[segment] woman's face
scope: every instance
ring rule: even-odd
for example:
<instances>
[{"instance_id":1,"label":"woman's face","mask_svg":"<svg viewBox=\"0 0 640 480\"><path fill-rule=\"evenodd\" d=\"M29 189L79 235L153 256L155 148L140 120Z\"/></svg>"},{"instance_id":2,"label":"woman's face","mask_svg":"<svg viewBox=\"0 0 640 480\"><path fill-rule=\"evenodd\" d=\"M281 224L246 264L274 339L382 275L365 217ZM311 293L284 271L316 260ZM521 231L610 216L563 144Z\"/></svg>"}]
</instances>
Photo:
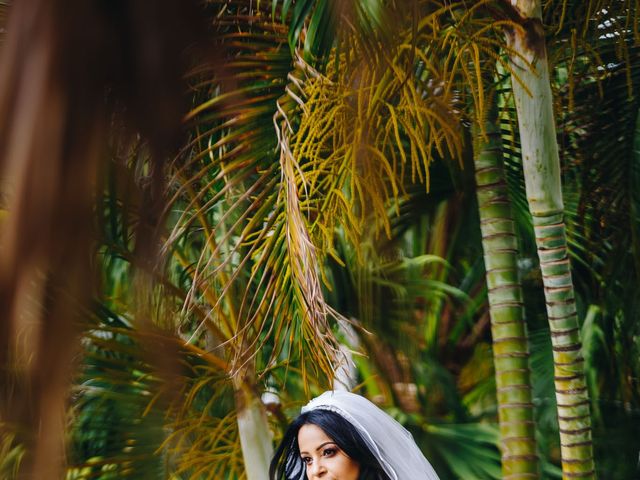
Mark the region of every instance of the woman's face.
<instances>
[{"instance_id":1,"label":"woman's face","mask_svg":"<svg viewBox=\"0 0 640 480\"><path fill-rule=\"evenodd\" d=\"M309 480L357 480L360 472L360 467L358 463L346 455L330 437L319 427L313 424L305 424L300 429L298 433L298 444L302 461L305 463L307 476Z\"/></svg>"}]
</instances>

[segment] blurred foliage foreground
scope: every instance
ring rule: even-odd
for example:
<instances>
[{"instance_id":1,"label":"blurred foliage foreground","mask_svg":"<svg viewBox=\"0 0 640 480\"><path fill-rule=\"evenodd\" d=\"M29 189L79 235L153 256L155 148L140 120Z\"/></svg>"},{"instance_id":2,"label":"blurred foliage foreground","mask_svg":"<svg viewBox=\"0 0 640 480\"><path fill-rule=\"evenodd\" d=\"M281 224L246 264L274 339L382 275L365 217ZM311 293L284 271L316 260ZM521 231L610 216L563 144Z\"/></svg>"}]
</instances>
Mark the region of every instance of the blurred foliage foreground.
<instances>
[{"instance_id":1,"label":"blurred foliage foreground","mask_svg":"<svg viewBox=\"0 0 640 480\"><path fill-rule=\"evenodd\" d=\"M531 354L530 363L540 478L560 478L560 451L550 336L522 171L517 122L502 26L492 16L502 2L469 2L475 6L435 1L390 2L277 1L209 0L202 7L221 64L193 67L187 76L190 110L184 119L189 136L173 159L159 168L143 136L120 137L118 120L113 118L93 210L96 232L91 251L94 278L99 278L88 305L69 294L67 300L78 312L79 345L70 345L76 362L65 415L66 479L247 479L248 446L241 446L238 418L258 398L268 426L267 443L277 442L287 424L310 397L336 384L367 395L408 428L442 479L502 479L493 350L473 162L476 130L493 104L502 144L501 154L520 250L518 261ZM561 159L565 215L587 383L591 398L596 466L601 479L637 479L640 423L640 125L639 121L640 57L636 12L629 2L545 2L543 11ZM30 454L24 431L6 423L0 439L0 478L15 478ZM157 223L145 231L145 190L162 172L162 200L152 212ZM64 297L65 284L48 287Z\"/></svg>"}]
</instances>

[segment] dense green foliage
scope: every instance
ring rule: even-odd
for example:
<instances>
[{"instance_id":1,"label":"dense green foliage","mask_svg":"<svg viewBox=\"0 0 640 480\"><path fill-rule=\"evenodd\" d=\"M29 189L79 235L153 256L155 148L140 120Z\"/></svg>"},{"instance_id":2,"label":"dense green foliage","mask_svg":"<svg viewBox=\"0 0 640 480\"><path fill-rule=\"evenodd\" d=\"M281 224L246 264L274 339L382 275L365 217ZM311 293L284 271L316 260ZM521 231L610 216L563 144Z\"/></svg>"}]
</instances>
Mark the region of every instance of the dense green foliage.
<instances>
[{"instance_id":1,"label":"dense green foliage","mask_svg":"<svg viewBox=\"0 0 640 480\"><path fill-rule=\"evenodd\" d=\"M417 0L395 10L385 1L353 2L299 1L208 0L203 8L225 68L195 67L187 80L193 101L184 121L190 136L165 171L165 206L154 242L158 254L152 261L138 254L141 199L136 188L151 182L149 152L144 142L122 142L114 128L105 179L95 206L99 236L95 258L101 284L92 309L83 313L81 350L68 404L68 479L245 479L243 454L237 416L242 407L235 378L264 402L274 443L305 401L333 385L332 370L349 358L347 385L374 400L409 429L442 479L501 479L495 372L473 161L473 128L485 118L488 101L498 105L504 165L520 249L517 271L522 283L529 340L537 441L542 478L560 478L560 458L551 348L539 267L526 200L503 28L513 27L501 1L477 2L476 6ZM635 11L605 7L609 2L549 2L544 11L553 82L570 253L593 418L596 465L600 478L633 479L638 473L640 409L640 107L640 66ZM9 479L21 457L20 445L0 440L0 477Z\"/></svg>"},{"instance_id":2,"label":"dense green foliage","mask_svg":"<svg viewBox=\"0 0 640 480\"><path fill-rule=\"evenodd\" d=\"M470 141L462 135L460 161L434 149L428 191L408 172L396 178L402 190L391 196L383 185L382 210L368 203L356 204L355 213L344 211L330 199L348 173L333 167L327 151L319 150L294 175L306 232L320 249L317 258L325 298L339 315L352 320L352 327L335 331L339 341L366 355L355 357L355 382L363 393L378 401L410 429L442 478L500 478L495 390L478 218L470 165ZM242 17L241 1L236 12L226 9L221 25L231 47L227 74L236 82L225 97L223 80L199 80L193 111L194 135L173 178L176 201L168 218L170 256L161 270L156 324L224 361L235 357L222 349L234 347L233 329L255 329L241 340L260 347L254 354L258 390L277 393L279 401L268 405L275 434L309 394L328 387L316 360L304 359L314 348L291 323L291 315L304 315L305 291L283 295L283 284L268 279L296 277L296 266L287 263L294 244L284 242L292 207L286 203L286 166L279 151L273 118L299 129L312 128L303 115L331 115L323 88L339 95L329 78L307 94L304 87L314 82L312 67L299 62L288 78L299 37L304 39L303 58L310 62L329 51L331 12L306 1L291 6L290 30L274 23L266 13ZM596 70L589 51L565 51L563 35L551 31L548 41L556 74L555 90L569 231L587 373L593 401L597 466L603 478L633 478L637 445L632 426L638 424L638 323L636 251L636 156L632 155L638 106L634 100L636 49L628 48L626 60L602 38ZM118 394L101 411L92 406L104 393L81 387L76 406L74 462L78 465L101 459L112 468L125 461L118 475L139 478L151 467L178 478L231 478L240 461L231 390L223 365L199 365L195 356L181 355L189 373L180 372L186 396L164 400L182 403L179 408L155 401L145 406L133 386L144 377L146 397L161 395L160 384L149 380L151 373L135 373L134 364L148 364L140 356L121 363L125 392L109 382L101 386ZM557 475L558 445L550 343L522 181L514 114L508 87L500 91L505 162L523 249L520 262L533 358L531 363L539 445L544 477ZM113 235L105 243L105 264L105 300L120 316L129 316L134 281L126 261L131 239L118 246ZM234 310L262 318L274 326L217 323L231 329L198 337L206 315L231 315ZM89 354L82 384L88 386L110 370ZM115 436L113 444L94 437L91 421L105 417L104 427ZM151 443L143 440L154 420L159 433ZM125 335L116 346L101 339L101 349L122 350ZM148 449L127 461L132 445L143 445ZM341 125L333 120L335 142L355 141L336 134ZM392 149L412 148L408 136ZM122 417L138 419L126 425L113 422ZM296 147L297 135L290 141L297 156L305 147ZM107 194L117 206L118 191ZM105 224L127 224L122 217ZM95 336L87 336L87 345L94 345ZM597 101L607 106L594 111ZM114 413L118 408L138 411Z\"/></svg>"}]
</instances>

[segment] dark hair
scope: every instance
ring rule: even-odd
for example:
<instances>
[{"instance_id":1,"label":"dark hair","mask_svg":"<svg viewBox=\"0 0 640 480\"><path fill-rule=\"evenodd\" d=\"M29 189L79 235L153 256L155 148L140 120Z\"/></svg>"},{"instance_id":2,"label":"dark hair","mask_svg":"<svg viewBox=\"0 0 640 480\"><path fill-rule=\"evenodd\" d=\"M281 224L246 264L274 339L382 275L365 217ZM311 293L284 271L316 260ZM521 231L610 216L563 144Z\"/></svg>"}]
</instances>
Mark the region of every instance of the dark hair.
<instances>
[{"instance_id":1,"label":"dark hair","mask_svg":"<svg viewBox=\"0 0 640 480\"><path fill-rule=\"evenodd\" d=\"M304 413L299 416L291 423L275 453L270 465L269 472L269 480L308 480L305 466L300 455L298 440L298 432L303 425L312 424L322 429L337 445L344 453L359 464L360 468L359 480L390 480L375 456L369 448L362 436L354 426L340 415L330 410L316 409Z\"/></svg>"}]
</instances>

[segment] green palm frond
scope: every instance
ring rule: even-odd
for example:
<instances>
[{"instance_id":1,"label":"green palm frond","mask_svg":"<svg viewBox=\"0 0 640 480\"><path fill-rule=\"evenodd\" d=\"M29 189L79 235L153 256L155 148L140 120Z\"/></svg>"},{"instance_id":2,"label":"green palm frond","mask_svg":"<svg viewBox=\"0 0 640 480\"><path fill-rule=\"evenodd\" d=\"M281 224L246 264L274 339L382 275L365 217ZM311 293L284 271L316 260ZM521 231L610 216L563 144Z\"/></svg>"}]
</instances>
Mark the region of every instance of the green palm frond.
<instances>
[{"instance_id":1,"label":"green palm frond","mask_svg":"<svg viewBox=\"0 0 640 480\"><path fill-rule=\"evenodd\" d=\"M599 84L586 81L575 87L581 98L589 99L561 120L566 132L566 148L568 163L565 168L570 218L579 228L574 229L575 235L574 245L578 248L584 248L584 262L602 271L608 244L614 251L633 240L630 215L635 185L631 180L633 176L633 159L632 152L636 117L638 109L637 103L629 97L628 80L632 81L633 88L640 88L640 57L636 48L630 48L632 64L626 66L610 56L603 55L601 64L607 75ZM590 108L596 101L600 106L596 113ZM632 77L628 76L627 68L632 68Z\"/></svg>"},{"instance_id":2,"label":"green palm frond","mask_svg":"<svg viewBox=\"0 0 640 480\"><path fill-rule=\"evenodd\" d=\"M203 72L194 77L201 98L187 117L196 133L184 154L189 158L174 173L173 209L178 215L166 245L182 266L182 275L189 278L189 292L184 310L187 315L194 306L207 310L209 320L218 326L235 370L245 364L258 352L269 350L271 358L262 358L259 363L264 366L284 353L299 358L306 351L318 371L330 373L334 340L327 322L333 313L322 300L317 269L316 251L307 234L307 221L298 202L298 186L292 182L295 167L288 156L279 151L280 123L274 124L274 116L282 110L278 100L286 93L292 54L286 46L287 28L270 20L265 10L250 10L240 2L230 9L225 3L210 2L210 8L220 8L224 13L217 22L221 44L227 54L226 75L207 79ZM298 350L294 338L313 348ZM202 330L195 326L194 341ZM252 22L246 22L246 15L251 15ZM271 343L275 348L260 348Z\"/></svg>"},{"instance_id":3,"label":"green palm frond","mask_svg":"<svg viewBox=\"0 0 640 480\"><path fill-rule=\"evenodd\" d=\"M497 447L499 438L498 430L494 425L486 424L453 424L451 425L429 425L425 427L427 435L433 438L432 443L432 450L445 459L446 464L454 476L448 478L481 479L497 479L502 478L500 463L500 457ZM441 469L441 477L446 478L444 473L447 470Z\"/></svg>"},{"instance_id":4,"label":"green palm frond","mask_svg":"<svg viewBox=\"0 0 640 480\"><path fill-rule=\"evenodd\" d=\"M328 0L308 0L298 1L292 6L290 0L284 0L282 4L281 14L282 18L289 26L288 42L292 54L302 49L302 56L307 62L314 63L323 60L334 45L336 30L339 23L340 8L339 3ZM274 16L280 0L273 0L273 10ZM301 49L299 43L302 43Z\"/></svg>"},{"instance_id":5,"label":"green palm frond","mask_svg":"<svg viewBox=\"0 0 640 480\"><path fill-rule=\"evenodd\" d=\"M21 443L15 434L15 427L10 425L0 424L0 432L2 433L0 443L0 474L4 478L10 479L17 478L20 466L23 461L26 451L25 447Z\"/></svg>"},{"instance_id":6,"label":"green palm frond","mask_svg":"<svg viewBox=\"0 0 640 480\"><path fill-rule=\"evenodd\" d=\"M233 365L242 365L247 361L246 352L262 345L274 333L277 337L275 356L290 349L292 334L299 335L318 352L335 351L326 317L335 316L319 295L321 277L308 265L320 264L332 251L333 230L339 225L355 240L372 210L390 233L386 200L404 192L404 170L411 170L411 182L428 182L428 167L434 155L456 157L461 155L460 115L456 108L459 92L445 87L456 77L468 82L474 105L482 111L483 89L478 75L482 56L500 46L497 35L475 35L462 28L449 28L462 5L441 5L416 26L405 20L391 38L396 41L391 55L366 65L357 60L368 46L351 33L327 62L326 75L316 71L296 55L293 72L289 73L292 57L284 45L287 28L268 20L266 13L240 1L231 8L210 1L210 9L226 8L216 25L227 54L226 74L209 80L202 72L193 79L202 99L187 117L196 132L185 153L189 160L175 170L173 207L178 216L165 248L178 255L185 271L192 276L184 311L187 315L195 304L210 310L221 323L222 342L232 340ZM484 21L481 32L500 28L467 12L456 25ZM319 353L311 355L319 370L330 371L331 360ZM238 305L228 303L241 284L245 293ZM207 247L193 258L184 249L198 251L199 244ZM440 55L444 60L442 67L429 62ZM416 61L418 75L407 75ZM306 16L301 6L293 20Z\"/></svg>"},{"instance_id":7,"label":"green palm frond","mask_svg":"<svg viewBox=\"0 0 640 480\"><path fill-rule=\"evenodd\" d=\"M233 390L227 372L216 362L210 362L212 356L174 336L158 333L152 340L148 333L137 331L125 320L101 306L92 329L85 334L83 342L84 351L83 368L73 393L71 448L67 479L103 478L164 478L171 474L180 475L186 478L243 478L242 458L235 419ZM163 342L165 353L168 347L177 349L179 362L173 379L167 380L149 363L148 343Z\"/></svg>"},{"instance_id":8,"label":"green palm frond","mask_svg":"<svg viewBox=\"0 0 640 480\"><path fill-rule=\"evenodd\" d=\"M226 375L208 365L193 365L192 380L183 391L180 400L170 412L174 415L167 427L170 432L166 437L163 445L175 469L175 474L193 479L244 478L244 467L231 384Z\"/></svg>"},{"instance_id":9,"label":"green palm frond","mask_svg":"<svg viewBox=\"0 0 640 480\"><path fill-rule=\"evenodd\" d=\"M67 478L79 479L94 478L136 478L165 476L162 458L155 454L164 436L162 412L156 408L150 408L151 401L160 391L160 383L143 357L133 337L134 333L114 315L103 309L107 325L98 325L84 337L83 344L85 354L81 377L73 391L74 407L71 413L73 425Z\"/></svg>"},{"instance_id":10,"label":"green palm frond","mask_svg":"<svg viewBox=\"0 0 640 480\"><path fill-rule=\"evenodd\" d=\"M231 376L245 370L257 395L266 390L278 399L266 405L275 439L306 398L326 388L339 355L338 342L349 343L334 325L350 317L360 341L354 361L362 391L386 406L412 432L443 478L500 478L495 392L477 214L464 163L469 154L469 125L483 119L488 96L498 94L508 181L527 254L534 250L523 180L514 106L505 79L510 72L502 28L520 28L500 13L504 2L368 1L346 6L328 0L208 1L206 5L224 61L222 70L195 69L189 78L194 100L185 121L192 136L170 167L169 206L163 216L170 230L162 239L164 262L155 271L134 257L136 219L120 216L126 204L141 200L128 196L115 167L112 181L119 190L106 198L104 244L100 249L106 306L118 312L86 331L83 378L74 392L72 463L69 478L245 478ZM620 264L612 271L610 255L630 264L629 232L621 227L638 222L640 202L637 192L638 162L629 160L638 107L629 93L637 91L637 47L598 37L598 13L583 32L574 17L587 8L601 9L605 2L565 2L547 2L546 15L562 28L548 32L556 74L557 112L570 105L569 113L558 116L562 132L571 251L584 287L581 309L598 303L602 315L590 319L592 380L611 395L605 401L639 404L632 378L636 377L638 301L631 301L638 274ZM533 332L533 366L539 430L548 438L557 431L549 332ZM136 270L154 277L153 322L165 332L134 328L123 320L132 310ZM177 350L179 387L171 397L144 344L153 333ZM544 472L557 476L555 442L540 438ZM589 297L587 285L614 277L611 290ZM529 325L537 325L544 305L531 304ZM124 155L127 168L141 161L134 147ZM20 454L13 444L0 444L0 453ZM536 266L523 263L523 273L535 276ZM497 86L483 84L484 78L498 78ZM596 116L591 107L602 98L602 107ZM618 188L627 176L629 188Z\"/></svg>"}]
</instances>

